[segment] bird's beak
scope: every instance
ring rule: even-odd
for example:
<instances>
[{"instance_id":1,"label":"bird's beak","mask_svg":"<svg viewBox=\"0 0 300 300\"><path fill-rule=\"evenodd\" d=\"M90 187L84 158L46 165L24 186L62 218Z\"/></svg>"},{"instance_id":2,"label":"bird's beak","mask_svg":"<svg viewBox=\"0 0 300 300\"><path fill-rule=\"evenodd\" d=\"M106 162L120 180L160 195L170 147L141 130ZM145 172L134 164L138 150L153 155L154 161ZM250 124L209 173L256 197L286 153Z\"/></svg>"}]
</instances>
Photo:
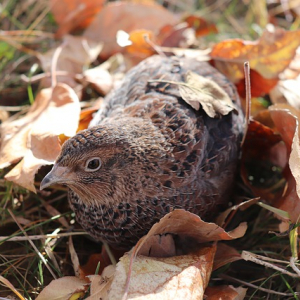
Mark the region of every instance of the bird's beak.
<instances>
[{"instance_id":1,"label":"bird's beak","mask_svg":"<svg viewBox=\"0 0 300 300\"><path fill-rule=\"evenodd\" d=\"M69 168L56 165L54 165L51 171L45 176L40 185L40 190L42 190L54 184L61 184L70 182L72 179L72 175L69 171Z\"/></svg>"}]
</instances>

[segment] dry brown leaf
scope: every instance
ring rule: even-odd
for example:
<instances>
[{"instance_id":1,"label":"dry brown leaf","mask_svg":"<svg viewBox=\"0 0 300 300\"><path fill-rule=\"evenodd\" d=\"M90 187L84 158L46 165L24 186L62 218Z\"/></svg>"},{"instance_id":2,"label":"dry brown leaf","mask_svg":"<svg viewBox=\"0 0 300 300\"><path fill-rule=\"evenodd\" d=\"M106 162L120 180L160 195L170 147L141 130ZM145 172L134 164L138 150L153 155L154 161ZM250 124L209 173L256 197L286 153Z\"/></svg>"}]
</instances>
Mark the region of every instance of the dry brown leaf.
<instances>
[{"instance_id":1,"label":"dry brown leaf","mask_svg":"<svg viewBox=\"0 0 300 300\"><path fill-rule=\"evenodd\" d=\"M278 208L289 213L292 222L296 223L298 220L300 212L299 187L300 184L299 179L299 167L300 163L299 148L299 119L300 115L299 111L298 111L286 104L279 104L269 107L271 117L278 130L281 134L282 138L286 145L289 158L289 168L286 172L286 177L288 182L287 189L283 197L274 205ZM289 170L291 170L291 174Z\"/></svg>"},{"instance_id":2,"label":"dry brown leaf","mask_svg":"<svg viewBox=\"0 0 300 300\"><path fill-rule=\"evenodd\" d=\"M62 76L57 77L57 81L64 82L68 84L72 87L77 86L74 77L77 74L82 74L84 67L88 67L97 57L102 49L103 45L100 43L90 40L85 37L77 36L66 35L63 39L63 44L62 50L58 58L57 64L56 71L63 71L69 74L68 75ZM52 60L54 53L58 49L54 48L40 55L39 58L41 62L43 70L46 72L50 72L53 64ZM51 84L50 78L43 80L43 86L50 86Z\"/></svg>"},{"instance_id":3,"label":"dry brown leaf","mask_svg":"<svg viewBox=\"0 0 300 300\"><path fill-rule=\"evenodd\" d=\"M141 256L137 257L132 267L131 279L129 287L127 299L141 299L145 300L168 299L179 300L184 299L188 300L197 299L203 299L204 290L208 283L210 277L213 259L215 251L215 246L203 248L192 254L165 258L152 258ZM117 265L116 272L107 296L101 295L103 299L122 299L128 271L130 263L130 254L125 254Z\"/></svg>"},{"instance_id":4,"label":"dry brown leaf","mask_svg":"<svg viewBox=\"0 0 300 300\"><path fill-rule=\"evenodd\" d=\"M187 253L192 250L194 245L213 241L230 240L242 237L245 234L247 227L246 223L241 223L238 227L231 231L227 232L217 224L204 222L199 216L181 209L176 209L163 217L158 223L154 224L146 236L143 237L137 244L135 249L137 250L140 255L150 255L152 248L161 243L161 236L175 235L177 240L185 242L178 242L179 245L174 244L177 248L181 247L180 249L176 249L175 253ZM170 246L171 256L174 251ZM162 256L166 256L164 252ZM147 241L151 238L150 242Z\"/></svg>"},{"instance_id":5,"label":"dry brown leaf","mask_svg":"<svg viewBox=\"0 0 300 300\"><path fill-rule=\"evenodd\" d=\"M216 286L214 287L208 287L205 291L206 300L242 300L245 298L247 290L246 288L238 287L236 288L232 286Z\"/></svg>"},{"instance_id":6,"label":"dry brown leaf","mask_svg":"<svg viewBox=\"0 0 300 300\"><path fill-rule=\"evenodd\" d=\"M196 110L200 110L200 104L209 117L213 118L219 115L226 115L232 111L236 109L232 101L226 92L217 84L213 81L209 79L190 71L188 71L186 75L186 84L178 84L181 97Z\"/></svg>"},{"instance_id":7,"label":"dry brown leaf","mask_svg":"<svg viewBox=\"0 0 300 300\"><path fill-rule=\"evenodd\" d=\"M90 290L90 296L85 300L96 300L103 299L103 300L107 299L107 296L115 275L116 267L112 265L108 265L103 271L101 275L94 275L88 276L89 280L91 281ZM108 299L112 299L114 298L110 298Z\"/></svg>"},{"instance_id":8,"label":"dry brown leaf","mask_svg":"<svg viewBox=\"0 0 300 300\"><path fill-rule=\"evenodd\" d=\"M50 3L51 7L51 11L54 17L55 21L59 24L59 28L56 34L56 37L59 38L66 34L75 29L79 29L86 28L90 23L93 19L96 14L100 11L104 4L105 0L51 0Z\"/></svg>"},{"instance_id":9,"label":"dry brown leaf","mask_svg":"<svg viewBox=\"0 0 300 300\"><path fill-rule=\"evenodd\" d=\"M213 270L215 270L229 263L239 260L241 260L241 254L235 249L223 243L220 243L220 241L217 245L217 250L214 259L213 266Z\"/></svg>"},{"instance_id":10,"label":"dry brown leaf","mask_svg":"<svg viewBox=\"0 0 300 300\"><path fill-rule=\"evenodd\" d=\"M100 12L95 19L87 29L84 34L84 36L97 42L104 42L104 47L100 57L107 58L112 55L123 50L116 42L116 38L118 30L122 30L126 32L130 32L141 29L149 30L156 34L158 33L159 29L168 24L174 24L177 22L178 18L170 12L161 6L153 2L134 3L132 2L120 1L116 3L108 3Z\"/></svg>"},{"instance_id":11,"label":"dry brown leaf","mask_svg":"<svg viewBox=\"0 0 300 300\"><path fill-rule=\"evenodd\" d=\"M226 40L215 45L212 50L211 56L215 61L217 68L227 75L228 78L235 83L244 77L243 62L249 61L251 69L255 70L265 78L276 78L288 66L295 55L297 49L300 44L300 30L294 31L286 31L280 28L276 28L269 26L258 40L253 42L234 39L236 40Z\"/></svg>"},{"instance_id":12,"label":"dry brown leaf","mask_svg":"<svg viewBox=\"0 0 300 300\"><path fill-rule=\"evenodd\" d=\"M61 146L57 135L62 134L69 136L75 135L78 124L80 110L79 101L74 91L68 86L64 84L59 84L53 89L44 89L38 95L34 103L27 114L22 118L11 122L7 121L1 125L1 135L2 137L0 153L0 168L4 168L17 161L23 158L21 162L5 176L6 179L14 182L32 191L36 191L33 183L35 174L40 166L53 163L60 151Z\"/></svg>"},{"instance_id":13,"label":"dry brown leaf","mask_svg":"<svg viewBox=\"0 0 300 300\"><path fill-rule=\"evenodd\" d=\"M38 296L35 300L47 300L51 299L60 300L69 300L72 296L72 299L78 299L83 296L87 288L87 284L85 280L82 280L74 276L67 276L52 281L48 286L46 286Z\"/></svg>"},{"instance_id":14,"label":"dry brown leaf","mask_svg":"<svg viewBox=\"0 0 300 300\"><path fill-rule=\"evenodd\" d=\"M270 112L267 110L265 114L259 114L265 116L260 118L260 122L252 119L249 124L246 139L243 145L241 163L241 175L244 182L256 197L261 197L270 203L281 197L286 183L283 173L279 171L277 172L272 171L273 166L284 169L287 163L286 151L286 147L282 141L282 137L276 132L273 122L270 117ZM261 122L265 121L266 118L268 124L264 125Z\"/></svg>"}]
</instances>

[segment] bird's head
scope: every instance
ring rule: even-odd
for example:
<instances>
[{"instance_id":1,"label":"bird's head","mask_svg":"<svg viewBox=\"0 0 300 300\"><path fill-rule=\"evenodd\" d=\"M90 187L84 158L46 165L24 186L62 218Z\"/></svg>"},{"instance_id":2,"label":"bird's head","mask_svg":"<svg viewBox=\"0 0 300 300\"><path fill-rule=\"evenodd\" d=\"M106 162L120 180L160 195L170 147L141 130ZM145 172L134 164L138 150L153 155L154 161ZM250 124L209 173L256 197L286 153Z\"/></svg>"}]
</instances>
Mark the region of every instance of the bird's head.
<instances>
[{"instance_id":1,"label":"bird's head","mask_svg":"<svg viewBox=\"0 0 300 300\"><path fill-rule=\"evenodd\" d=\"M151 167L151 163L157 156L157 146L154 139L148 136L149 127L141 132L146 131L145 135L140 133L140 127L129 124L125 124L118 126L106 124L94 127L83 131L66 141L63 146L61 152L52 169L41 182L41 190L55 184L60 184L65 185L75 192L84 203L92 205L106 204L125 199L131 196L133 192L140 193L141 180L149 170L145 165L145 161L148 161L148 167ZM151 144L154 148L151 151Z\"/></svg>"}]
</instances>

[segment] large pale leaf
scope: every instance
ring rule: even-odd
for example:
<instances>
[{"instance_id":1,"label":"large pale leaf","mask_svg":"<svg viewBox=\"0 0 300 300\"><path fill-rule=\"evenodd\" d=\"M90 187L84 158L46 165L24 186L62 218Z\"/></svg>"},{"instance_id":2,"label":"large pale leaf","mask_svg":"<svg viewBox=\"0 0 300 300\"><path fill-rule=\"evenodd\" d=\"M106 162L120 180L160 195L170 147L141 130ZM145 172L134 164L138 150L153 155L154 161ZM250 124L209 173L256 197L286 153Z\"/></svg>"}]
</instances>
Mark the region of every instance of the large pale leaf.
<instances>
[{"instance_id":1,"label":"large pale leaf","mask_svg":"<svg viewBox=\"0 0 300 300\"><path fill-rule=\"evenodd\" d=\"M0 152L0 168L6 167L13 163L17 162L23 158L19 164L7 174L5 178L14 182L30 190L35 191L34 183L34 176L40 166L53 163L58 155L61 147L58 135L63 134L67 136L75 135L78 124L80 110L79 101L75 93L70 87L65 84L59 84L53 89L44 89L39 93L29 111L24 117L17 120L4 122L1 127L1 134L2 138Z\"/></svg>"}]
</instances>

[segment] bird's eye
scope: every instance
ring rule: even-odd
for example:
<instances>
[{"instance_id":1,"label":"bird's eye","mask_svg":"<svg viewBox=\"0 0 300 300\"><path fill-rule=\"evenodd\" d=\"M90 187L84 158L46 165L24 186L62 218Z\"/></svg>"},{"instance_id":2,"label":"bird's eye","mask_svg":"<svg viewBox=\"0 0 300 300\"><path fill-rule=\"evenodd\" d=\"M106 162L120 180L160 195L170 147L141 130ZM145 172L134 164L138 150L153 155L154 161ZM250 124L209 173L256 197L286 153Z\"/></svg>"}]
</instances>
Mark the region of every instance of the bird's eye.
<instances>
[{"instance_id":1,"label":"bird's eye","mask_svg":"<svg viewBox=\"0 0 300 300\"><path fill-rule=\"evenodd\" d=\"M85 171L90 172L97 171L101 166L101 162L100 158L96 157L94 157L86 161L85 170Z\"/></svg>"}]
</instances>

